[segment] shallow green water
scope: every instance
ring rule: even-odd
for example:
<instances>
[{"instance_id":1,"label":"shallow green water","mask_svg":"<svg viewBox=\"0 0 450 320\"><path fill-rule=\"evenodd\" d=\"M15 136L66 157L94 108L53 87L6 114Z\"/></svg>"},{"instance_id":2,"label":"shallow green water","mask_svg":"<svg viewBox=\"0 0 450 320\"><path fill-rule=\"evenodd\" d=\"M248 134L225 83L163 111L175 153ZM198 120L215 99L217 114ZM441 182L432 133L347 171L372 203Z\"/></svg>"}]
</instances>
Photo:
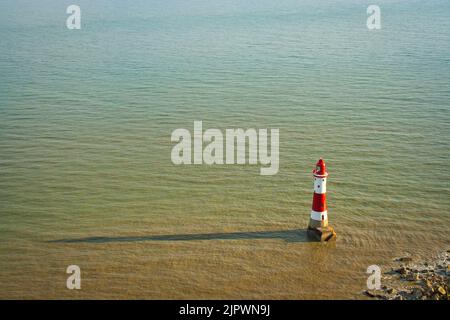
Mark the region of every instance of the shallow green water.
<instances>
[{"instance_id":1,"label":"shallow green water","mask_svg":"<svg viewBox=\"0 0 450 320\"><path fill-rule=\"evenodd\" d=\"M394 256L408 253L422 257L449 247L450 169L450 8L447 1L377 1L382 11L382 30L370 31L366 28L366 1L283 1L275 5L270 1L221 3L168 1L164 5L143 1L134 2L78 1L82 11L82 30L67 30L65 9L70 2L44 1L39 6L30 1L2 1L0 11L0 298L355 298L365 289L366 269L370 264L387 264ZM172 131L178 128L193 130L193 121L202 119L204 128L280 128L280 171L275 176L259 176L259 166L242 165L202 166L174 166L170 159ZM339 235L335 246L305 242L303 231L309 218L312 195L311 170L319 157L325 157L330 173L328 185L329 219ZM67 291L65 268L72 263L82 267L82 291Z\"/></svg>"}]
</instances>

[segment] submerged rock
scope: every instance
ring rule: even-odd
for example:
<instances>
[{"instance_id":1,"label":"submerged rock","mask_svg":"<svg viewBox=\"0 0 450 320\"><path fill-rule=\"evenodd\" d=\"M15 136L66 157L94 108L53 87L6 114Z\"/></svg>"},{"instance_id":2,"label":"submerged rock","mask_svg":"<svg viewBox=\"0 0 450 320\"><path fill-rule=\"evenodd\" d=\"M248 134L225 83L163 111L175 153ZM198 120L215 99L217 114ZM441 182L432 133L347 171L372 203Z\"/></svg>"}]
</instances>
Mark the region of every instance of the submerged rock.
<instances>
[{"instance_id":1,"label":"submerged rock","mask_svg":"<svg viewBox=\"0 0 450 320\"><path fill-rule=\"evenodd\" d=\"M389 294L391 294L395 295L397 292L397 290L393 288L389 288L385 291Z\"/></svg>"},{"instance_id":2,"label":"submerged rock","mask_svg":"<svg viewBox=\"0 0 450 320\"><path fill-rule=\"evenodd\" d=\"M416 281L420 280L420 277L418 273L411 273L407 276L406 280L411 281Z\"/></svg>"},{"instance_id":3,"label":"submerged rock","mask_svg":"<svg viewBox=\"0 0 450 320\"><path fill-rule=\"evenodd\" d=\"M397 272L403 275L407 274L408 271L406 267L403 266L398 269L397 269L396 273Z\"/></svg>"},{"instance_id":4,"label":"submerged rock","mask_svg":"<svg viewBox=\"0 0 450 320\"><path fill-rule=\"evenodd\" d=\"M394 259L394 261L405 262L411 262L412 260L412 258L410 257L402 257Z\"/></svg>"}]
</instances>

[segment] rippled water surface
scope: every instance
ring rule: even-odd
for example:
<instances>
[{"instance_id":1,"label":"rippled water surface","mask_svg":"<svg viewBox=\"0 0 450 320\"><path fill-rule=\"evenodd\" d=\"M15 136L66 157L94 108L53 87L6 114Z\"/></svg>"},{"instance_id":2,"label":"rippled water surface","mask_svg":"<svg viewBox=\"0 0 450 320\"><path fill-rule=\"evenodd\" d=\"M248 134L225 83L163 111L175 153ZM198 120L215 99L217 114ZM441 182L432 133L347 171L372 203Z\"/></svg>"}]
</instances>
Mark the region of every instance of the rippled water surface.
<instances>
[{"instance_id":1,"label":"rippled water surface","mask_svg":"<svg viewBox=\"0 0 450 320\"><path fill-rule=\"evenodd\" d=\"M450 207L450 7L447 0L415 1L378 1L382 14L382 30L370 31L366 28L366 1L215 1L94 1L77 1L82 10L82 30L68 30L65 25L67 1L6 1L0 3L0 298L360 298L366 284L366 268L372 264L386 265L397 255L427 256L449 247ZM193 120L203 120L203 128L280 128L280 170L276 176L260 176L258 165L174 166L170 160L172 130L179 128L193 129ZM329 219L339 235L335 244L308 243L304 231L308 222L312 197L312 169L319 156L325 158L330 173L328 188ZM81 266L82 290L66 290L66 267L72 263Z\"/></svg>"}]
</instances>

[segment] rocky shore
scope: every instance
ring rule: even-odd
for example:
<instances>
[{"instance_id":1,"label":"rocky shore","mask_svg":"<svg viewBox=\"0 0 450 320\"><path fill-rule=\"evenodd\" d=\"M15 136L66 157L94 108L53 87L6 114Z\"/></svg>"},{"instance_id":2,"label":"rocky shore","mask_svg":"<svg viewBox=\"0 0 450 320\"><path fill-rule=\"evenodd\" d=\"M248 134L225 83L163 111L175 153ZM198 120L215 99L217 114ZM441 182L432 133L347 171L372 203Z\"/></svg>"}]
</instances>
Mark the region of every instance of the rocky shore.
<instances>
[{"instance_id":1,"label":"rocky shore","mask_svg":"<svg viewBox=\"0 0 450 320\"><path fill-rule=\"evenodd\" d=\"M449 249L430 261L414 262L413 258L408 256L399 258L395 258L393 262L395 266L389 271L383 273L381 279L381 286L380 290L367 290L363 293L372 298L387 300L450 300L449 287L450 263L449 265L450 251Z\"/></svg>"}]
</instances>

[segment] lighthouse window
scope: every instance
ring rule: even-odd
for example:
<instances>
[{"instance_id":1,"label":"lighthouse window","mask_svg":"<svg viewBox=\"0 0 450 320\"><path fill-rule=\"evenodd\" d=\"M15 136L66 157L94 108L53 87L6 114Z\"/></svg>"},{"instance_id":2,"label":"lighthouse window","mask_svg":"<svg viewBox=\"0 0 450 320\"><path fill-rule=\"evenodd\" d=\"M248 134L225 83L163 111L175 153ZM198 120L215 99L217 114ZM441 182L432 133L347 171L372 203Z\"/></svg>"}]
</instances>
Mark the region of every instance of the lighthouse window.
<instances>
[{"instance_id":1,"label":"lighthouse window","mask_svg":"<svg viewBox=\"0 0 450 320\"><path fill-rule=\"evenodd\" d=\"M321 180L324 181L324 179Z\"/></svg>"}]
</instances>

